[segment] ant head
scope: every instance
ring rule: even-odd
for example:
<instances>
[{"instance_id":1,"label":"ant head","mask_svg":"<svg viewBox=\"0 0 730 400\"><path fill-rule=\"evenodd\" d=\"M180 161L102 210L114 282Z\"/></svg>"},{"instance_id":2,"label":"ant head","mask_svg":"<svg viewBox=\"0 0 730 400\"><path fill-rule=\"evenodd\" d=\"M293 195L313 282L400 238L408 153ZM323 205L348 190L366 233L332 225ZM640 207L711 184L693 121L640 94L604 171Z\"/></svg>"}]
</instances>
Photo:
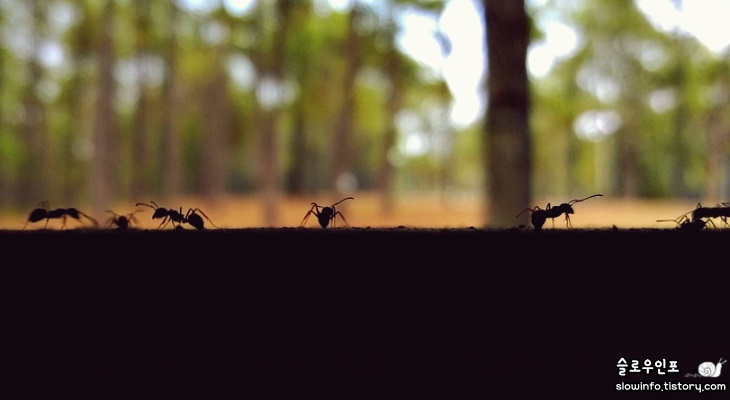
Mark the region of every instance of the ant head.
<instances>
[{"instance_id":1,"label":"ant head","mask_svg":"<svg viewBox=\"0 0 730 400\"><path fill-rule=\"evenodd\" d=\"M163 208L156 208L152 216L153 219L163 218L167 216L168 216L169 213L167 209Z\"/></svg>"},{"instance_id":2,"label":"ant head","mask_svg":"<svg viewBox=\"0 0 730 400\"><path fill-rule=\"evenodd\" d=\"M553 208L555 210L560 210L560 213L569 214L574 214L574 210L572 206L573 202L569 202L571 203L563 203Z\"/></svg>"},{"instance_id":3,"label":"ant head","mask_svg":"<svg viewBox=\"0 0 730 400\"><path fill-rule=\"evenodd\" d=\"M334 206L330 206L332 207L323 207L321 211L320 210L320 215L322 215L328 218L330 218L334 213Z\"/></svg>"}]
</instances>

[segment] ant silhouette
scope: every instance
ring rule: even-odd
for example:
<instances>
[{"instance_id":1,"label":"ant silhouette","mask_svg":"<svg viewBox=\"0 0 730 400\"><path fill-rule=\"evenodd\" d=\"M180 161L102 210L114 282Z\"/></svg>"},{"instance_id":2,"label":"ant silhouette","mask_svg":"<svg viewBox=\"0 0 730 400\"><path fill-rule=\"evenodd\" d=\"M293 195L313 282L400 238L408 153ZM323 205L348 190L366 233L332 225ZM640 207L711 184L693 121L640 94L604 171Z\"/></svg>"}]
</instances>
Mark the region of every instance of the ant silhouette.
<instances>
[{"instance_id":1,"label":"ant silhouette","mask_svg":"<svg viewBox=\"0 0 730 400\"><path fill-rule=\"evenodd\" d=\"M154 201L150 201L151 204L143 203L136 203L136 207L142 205L155 209L151 219L163 219L158 229L164 228L171 221L176 229L182 229L182 224L187 223L199 230L205 229L203 218L199 215L202 214L214 227L218 228L200 208L190 208L184 216L182 212L182 207L180 207L179 211L158 206Z\"/></svg>"},{"instance_id":2,"label":"ant silhouette","mask_svg":"<svg viewBox=\"0 0 730 400\"><path fill-rule=\"evenodd\" d=\"M708 222L714 226L714 221L713 223L711 219L706 221L700 218L696 219L691 219L686 215L691 212L686 212L688 213L683 214L675 219L666 219L656 220L656 222L675 222L677 225L677 229L684 231L698 231L702 230L706 226Z\"/></svg>"},{"instance_id":3,"label":"ant silhouette","mask_svg":"<svg viewBox=\"0 0 730 400\"><path fill-rule=\"evenodd\" d=\"M133 215L143 210L137 210L129 214L125 215L120 215L111 210L106 210L113 215L106 221L109 226L116 225L118 230L125 230L130 229L133 222L139 225L139 220Z\"/></svg>"},{"instance_id":4,"label":"ant silhouette","mask_svg":"<svg viewBox=\"0 0 730 400\"><path fill-rule=\"evenodd\" d=\"M321 206L313 202L311 203L312 207L306 214L301 223L300 227L304 226L310 215L314 214L317 218L319 223L322 228L326 228L332 220L332 227L335 227L336 221L336 217L339 215L347 226L349 225L341 212L336 210L336 205L350 199L354 199L354 197L347 197L327 207Z\"/></svg>"},{"instance_id":5,"label":"ant silhouette","mask_svg":"<svg viewBox=\"0 0 730 400\"><path fill-rule=\"evenodd\" d=\"M40 203L41 207L32 210L23 228L23 231L29 223L34 223L45 219L46 221L44 229L46 229L50 219L54 219L61 218L63 222L62 225L63 230L66 226L67 217L71 217L80 221L82 216L93 222L94 226L98 226L98 222L93 218L75 208L61 208L50 210L48 207L48 202L44 202Z\"/></svg>"},{"instance_id":6,"label":"ant silhouette","mask_svg":"<svg viewBox=\"0 0 730 400\"><path fill-rule=\"evenodd\" d=\"M721 203L723 207L702 207L701 203L698 203L695 209L685 213L673 220L669 220L665 219L661 220L657 220L657 222L667 222L671 221L677 223L677 227L683 230L694 231L698 231L704 228L708 223L715 227L717 227L711 218L720 218L725 225L726 226L730 226L727 220L730 215L730 203ZM687 216L691 213L691 218Z\"/></svg>"},{"instance_id":7,"label":"ant silhouette","mask_svg":"<svg viewBox=\"0 0 730 400\"><path fill-rule=\"evenodd\" d=\"M554 228L554 219L565 213L566 227L572 227L570 220L570 214L575 214L572 205L578 202L581 202L594 197L603 196L602 194L595 194L585 198L572 200L567 203L563 203L552 208L549 202L545 210L536 205L534 208L526 208L517 214L515 218L519 217L524 211L531 211L531 223L536 230L540 230L548 218L552 219L553 225Z\"/></svg>"},{"instance_id":8,"label":"ant silhouette","mask_svg":"<svg viewBox=\"0 0 730 400\"><path fill-rule=\"evenodd\" d=\"M730 203L721 203L722 207L702 207L699 202L696 207L692 212L692 222L699 220L703 218L709 218L710 223L712 218L720 218L725 225L730 227L730 225L727 220L730 215Z\"/></svg>"}]
</instances>

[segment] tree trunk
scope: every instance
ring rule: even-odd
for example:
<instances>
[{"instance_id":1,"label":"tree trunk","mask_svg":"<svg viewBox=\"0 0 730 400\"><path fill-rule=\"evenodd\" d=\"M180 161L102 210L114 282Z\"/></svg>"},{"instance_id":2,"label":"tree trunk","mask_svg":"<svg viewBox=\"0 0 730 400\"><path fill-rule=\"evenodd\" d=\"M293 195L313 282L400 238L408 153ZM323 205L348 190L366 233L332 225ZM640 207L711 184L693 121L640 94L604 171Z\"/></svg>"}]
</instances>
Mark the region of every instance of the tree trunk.
<instances>
[{"instance_id":1,"label":"tree trunk","mask_svg":"<svg viewBox=\"0 0 730 400\"><path fill-rule=\"evenodd\" d=\"M710 121L707 128L706 141L706 170L707 178L705 179L704 198L711 200L717 200L718 203L726 202L725 197L727 193L727 170L726 165L727 161L728 145L730 142L730 133L725 125L722 124L722 111L718 109L709 117ZM706 206L714 206L712 203Z\"/></svg>"},{"instance_id":2,"label":"tree trunk","mask_svg":"<svg viewBox=\"0 0 730 400\"><path fill-rule=\"evenodd\" d=\"M4 157L0 157L0 212L8 205L9 197L7 194L9 185L8 178L5 173L8 169L8 161ZM3 103L4 102L0 101L0 139L2 141L6 126ZM5 52L0 49L0 76L5 76ZM0 79L0 98L4 98L5 85L4 84L5 80ZM4 21L2 16L0 16L0 27L4 26Z\"/></svg>"},{"instance_id":3,"label":"tree trunk","mask_svg":"<svg viewBox=\"0 0 730 400\"><path fill-rule=\"evenodd\" d=\"M279 142L279 130L277 124L280 115L282 87L284 80L284 63L286 39L289 33L289 15L292 5L291 1L281 1L276 4L262 4L261 11L261 17L258 22L261 35L269 42L262 45L256 58L257 66L262 72L259 81L261 95L266 96L267 90L273 94L274 100L272 104L266 104L266 99L260 98L259 103L260 111L258 117L260 141L259 177L261 188L264 226L278 226L280 189Z\"/></svg>"},{"instance_id":4,"label":"tree trunk","mask_svg":"<svg viewBox=\"0 0 730 400\"><path fill-rule=\"evenodd\" d=\"M485 127L486 183L486 224L495 227L509 227L519 223L527 225L528 215L523 215L521 220L516 220L514 216L526 207L531 207L531 155L529 114L530 106L529 84L526 67L526 58L530 37L530 25L523 1L485 0L486 39L488 58L488 108Z\"/></svg>"},{"instance_id":5,"label":"tree trunk","mask_svg":"<svg viewBox=\"0 0 730 400\"><path fill-rule=\"evenodd\" d=\"M175 85L177 77L177 40L175 27L177 23L177 17L178 11L175 2L170 2L168 8L168 34L165 58L166 72L163 83L163 114L161 124L161 150L162 154L161 171L161 186L162 196L165 200L170 201L181 192L182 181L181 162L181 145L175 122L175 118L177 107Z\"/></svg>"},{"instance_id":6,"label":"tree trunk","mask_svg":"<svg viewBox=\"0 0 730 400\"><path fill-rule=\"evenodd\" d=\"M150 106L149 95L146 82L149 68L146 64L145 55L149 51L148 46L150 26L150 2L146 0L135 0L135 18L135 35L135 51L137 74L137 85L139 93L132 127L132 156L134 161L131 165L132 171L131 194L133 198L139 198L145 195L149 195L150 169L149 115L148 110Z\"/></svg>"},{"instance_id":7,"label":"tree trunk","mask_svg":"<svg viewBox=\"0 0 730 400\"><path fill-rule=\"evenodd\" d=\"M618 148L617 153L618 158L617 162L618 172L617 180L619 196L623 198L637 198L639 194L639 178L638 174L639 168L639 150L637 134L637 125L631 120L627 120L622 127L617 133Z\"/></svg>"},{"instance_id":8,"label":"tree trunk","mask_svg":"<svg viewBox=\"0 0 730 400\"><path fill-rule=\"evenodd\" d=\"M97 106L93 137L94 151L91 175L91 183L92 209L95 214L103 214L114 197L115 175L117 160L114 152L115 144L115 115L113 105L115 95L114 64L114 47L113 34L115 15L115 7L114 0L106 0L101 18L102 31L98 49L98 93L96 105Z\"/></svg>"},{"instance_id":9,"label":"tree trunk","mask_svg":"<svg viewBox=\"0 0 730 400\"><path fill-rule=\"evenodd\" d=\"M387 97L385 114L387 119L386 129L384 137L380 174L378 183L381 200L381 211L386 215L390 215L393 211L395 207L395 196L394 192L395 170L390 155L396 145L397 136L396 121L396 116L402 105L404 87L401 72L401 68L398 50L394 47L388 50L387 59L386 72L390 83Z\"/></svg>"},{"instance_id":10,"label":"tree trunk","mask_svg":"<svg viewBox=\"0 0 730 400\"><path fill-rule=\"evenodd\" d=\"M274 226L278 225L278 203L280 195L278 174L279 176L278 153L279 142L277 137L278 133L276 126L277 112L274 110L264 110L259 114L260 140L260 175L261 183L264 226Z\"/></svg>"},{"instance_id":11,"label":"tree trunk","mask_svg":"<svg viewBox=\"0 0 730 400\"><path fill-rule=\"evenodd\" d=\"M201 144L202 151L201 166L202 173L201 180L203 196L210 201L214 201L226 192L226 161L227 149L226 142L231 126L231 116L229 112L228 89L225 69L220 68L213 73L205 89L205 113L204 120L206 129ZM219 59L223 59L223 54L215 55Z\"/></svg>"},{"instance_id":12,"label":"tree trunk","mask_svg":"<svg viewBox=\"0 0 730 400\"><path fill-rule=\"evenodd\" d=\"M293 195L300 195L305 193L307 172L308 168L307 163L308 156L306 128L306 116L305 107L302 101L299 101L292 111L294 113L292 122L293 126L292 130L291 149L290 153L291 163L288 174L288 185L287 183L288 192Z\"/></svg>"},{"instance_id":13,"label":"tree trunk","mask_svg":"<svg viewBox=\"0 0 730 400\"><path fill-rule=\"evenodd\" d=\"M354 175L354 158L353 139L355 127L356 91L356 79L360 63L360 41L356 27L360 22L362 11L356 3L350 12L347 37L342 51L343 57L346 61L342 93L342 105L336 122L333 142L334 168L334 177L333 188L341 195L349 195L349 188L342 184Z\"/></svg>"},{"instance_id":14,"label":"tree trunk","mask_svg":"<svg viewBox=\"0 0 730 400\"><path fill-rule=\"evenodd\" d=\"M50 200L48 196L48 187L50 180L48 168L49 162L46 158L45 122L45 110L37 94L37 87L42 78L43 72L42 68L37 57L37 49L41 40L40 36L44 23L44 9L38 1L34 0L27 3L32 17L32 35L33 57L29 59L27 69L28 78L23 97L23 116L21 128L26 149L25 161L21 164L18 201L22 204L37 204L42 201Z\"/></svg>"}]
</instances>

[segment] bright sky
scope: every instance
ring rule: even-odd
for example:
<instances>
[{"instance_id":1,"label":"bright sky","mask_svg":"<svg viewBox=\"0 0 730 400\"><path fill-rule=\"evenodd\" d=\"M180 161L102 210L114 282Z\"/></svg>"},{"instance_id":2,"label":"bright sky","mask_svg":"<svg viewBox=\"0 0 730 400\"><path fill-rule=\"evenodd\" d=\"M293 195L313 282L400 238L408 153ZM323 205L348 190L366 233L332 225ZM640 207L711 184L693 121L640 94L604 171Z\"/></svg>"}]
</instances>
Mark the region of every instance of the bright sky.
<instances>
[{"instance_id":1,"label":"bright sky","mask_svg":"<svg viewBox=\"0 0 730 400\"><path fill-rule=\"evenodd\" d=\"M480 93L484 62L483 22L477 0L449 0L439 21L429 21L425 16L413 15L406 16L407 32L401 39L401 43L413 56L443 73L455 96L452 118L456 125L467 126L481 117L484 110L483 98ZM730 44L730 25L727 20L730 15L730 0L684 0L681 13L673 5L673 0L636 0L638 6L658 28L669 32L677 30L693 34L712 51L719 53L727 49ZM533 76L541 76L549 72L556 60L569 55L580 44L580 39L570 27L560 23L549 21L537 21L546 32L546 40L532 45L528 57L528 69ZM438 25L453 43L453 51L446 60L442 58L432 34ZM546 0L527 0L531 4L539 5Z\"/></svg>"},{"instance_id":2,"label":"bright sky","mask_svg":"<svg viewBox=\"0 0 730 400\"><path fill-rule=\"evenodd\" d=\"M455 98L451 116L455 126L467 126L475 122L482 116L485 109L481 83L485 64L483 24L480 0L447 0L445 9L438 19L426 14L411 12L404 15L402 22L406 29L398 40L403 49L437 73L443 74L450 87ZM674 0L636 0L637 5L659 29L670 31L682 31L692 33L711 50L718 53L726 49L730 43L730 24L726 21L730 15L730 0L684 0L681 13L673 6ZM541 76L549 72L556 60L569 55L580 44L580 39L570 27L554 21L536 21L546 32L545 40L531 45L528 57L528 69L533 76ZM253 0L223 0L224 5L234 14L247 12L253 4ZM449 39L452 46L450 54L445 57L434 35L440 29ZM336 9L345 8L352 0L315 0L315 5L322 6L326 2ZM209 0L180 0L190 7L204 9L216 3ZM547 0L527 0L529 4L540 5ZM362 0L376 5L380 0Z\"/></svg>"},{"instance_id":3,"label":"bright sky","mask_svg":"<svg viewBox=\"0 0 730 400\"><path fill-rule=\"evenodd\" d=\"M474 0L449 0L440 18L434 19L427 15L413 13L405 15L403 22L406 29L399 39L399 44L411 55L444 76L455 98L451 116L453 123L458 126L468 126L481 116L484 111L484 105L481 82L485 63L482 12ZM443 57L441 48L434 38L434 33L440 29L448 38L451 45L451 52L447 57Z\"/></svg>"}]
</instances>

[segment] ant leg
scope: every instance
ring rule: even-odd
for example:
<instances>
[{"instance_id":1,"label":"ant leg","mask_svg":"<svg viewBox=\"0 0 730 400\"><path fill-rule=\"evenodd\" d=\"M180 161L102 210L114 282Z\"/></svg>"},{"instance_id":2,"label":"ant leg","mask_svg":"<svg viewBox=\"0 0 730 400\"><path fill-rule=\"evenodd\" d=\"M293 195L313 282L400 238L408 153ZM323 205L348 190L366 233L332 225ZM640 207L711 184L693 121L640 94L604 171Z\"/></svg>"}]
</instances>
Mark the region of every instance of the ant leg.
<instances>
[{"instance_id":1,"label":"ant leg","mask_svg":"<svg viewBox=\"0 0 730 400\"><path fill-rule=\"evenodd\" d=\"M163 220L159 226L158 225L158 229L163 229L172 219L167 216L166 215L163 219ZM174 223L173 221L173 225L174 227Z\"/></svg>"},{"instance_id":2,"label":"ant leg","mask_svg":"<svg viewBox=\"0 0 730 400\"><path fill-rule=\"evenodd\" d=\"M539 206L535 206L534 208L526 208L524 209L519 213L514 217L516 218L520 216L520 215L526 211L535 212L533 211L540 210Z\"/></svg>"},{"instance_id":3,"label":"ant leg","mask_svg":"<svg viewBox=\"0 0 730 400\"><path fill-rule=\"evenodd\" d=\"M566 216L566 227L568 228L572 228L572 226L569 215L567 213Z\"/></svg>"},{"instance_id":4,"label":"ant leg","mask_svg":"<svg viewBox=\"0 0 730 400\"><path fill-rule=\"evenodd\" d=\"M341 216L340 217L344 222L346 226L350 227L350 226L347 222L344 216L341 212L337 211L333 216L332 218L333 220L333 228L335 225L335 223L337 215Z\"/></svg>"},{"instance_id":5,"label":"ant leg","mask_svg":"<svg viewBox=\"0 0 730 400\"><path fill-rule=\"evenodd\" d=\"M312 205L311 209L305 214L305 216L299 226L301 227L304 226L310 215L315 214L318 218L319 216L318 210L315 209L316 205Z\"/></svg>"},{"instance_id":6,"label":"ant leg","mask_svg":"<svg viewBox=\"0 0 730 400\"><path fill-rule=\"evenodd\" d=\"M305 216L301 222L299 226L300 227L304 226L310 215L314 213L313 212L312 209L305 214Z\"/></svg>"},{"instance_id":7,"label":"ant leg","mask_svg":"<svg viewBox=\"0 0 730 400\"><path fill-rule=\"evenodd\" d=\"M213 223L210 219L201 209L197 208L193 209L189 209L187 214L186 215L186 219L188 218L190 214L195 214L193 213L200 212L206 219L211 225L217 228L219 228L218 226Z\"/></svg>"},{"instance_id":8,"label":"ant leg","mask_svg":"<svg viewBox=\"0 0 730 400\"><path fill-rule=\"evenodd\" d=\"M80 214L89 220L95 225L93 226L98 226L98 221L92 217L82 212L79 212Z\"/></svg>"}]
</instances>

